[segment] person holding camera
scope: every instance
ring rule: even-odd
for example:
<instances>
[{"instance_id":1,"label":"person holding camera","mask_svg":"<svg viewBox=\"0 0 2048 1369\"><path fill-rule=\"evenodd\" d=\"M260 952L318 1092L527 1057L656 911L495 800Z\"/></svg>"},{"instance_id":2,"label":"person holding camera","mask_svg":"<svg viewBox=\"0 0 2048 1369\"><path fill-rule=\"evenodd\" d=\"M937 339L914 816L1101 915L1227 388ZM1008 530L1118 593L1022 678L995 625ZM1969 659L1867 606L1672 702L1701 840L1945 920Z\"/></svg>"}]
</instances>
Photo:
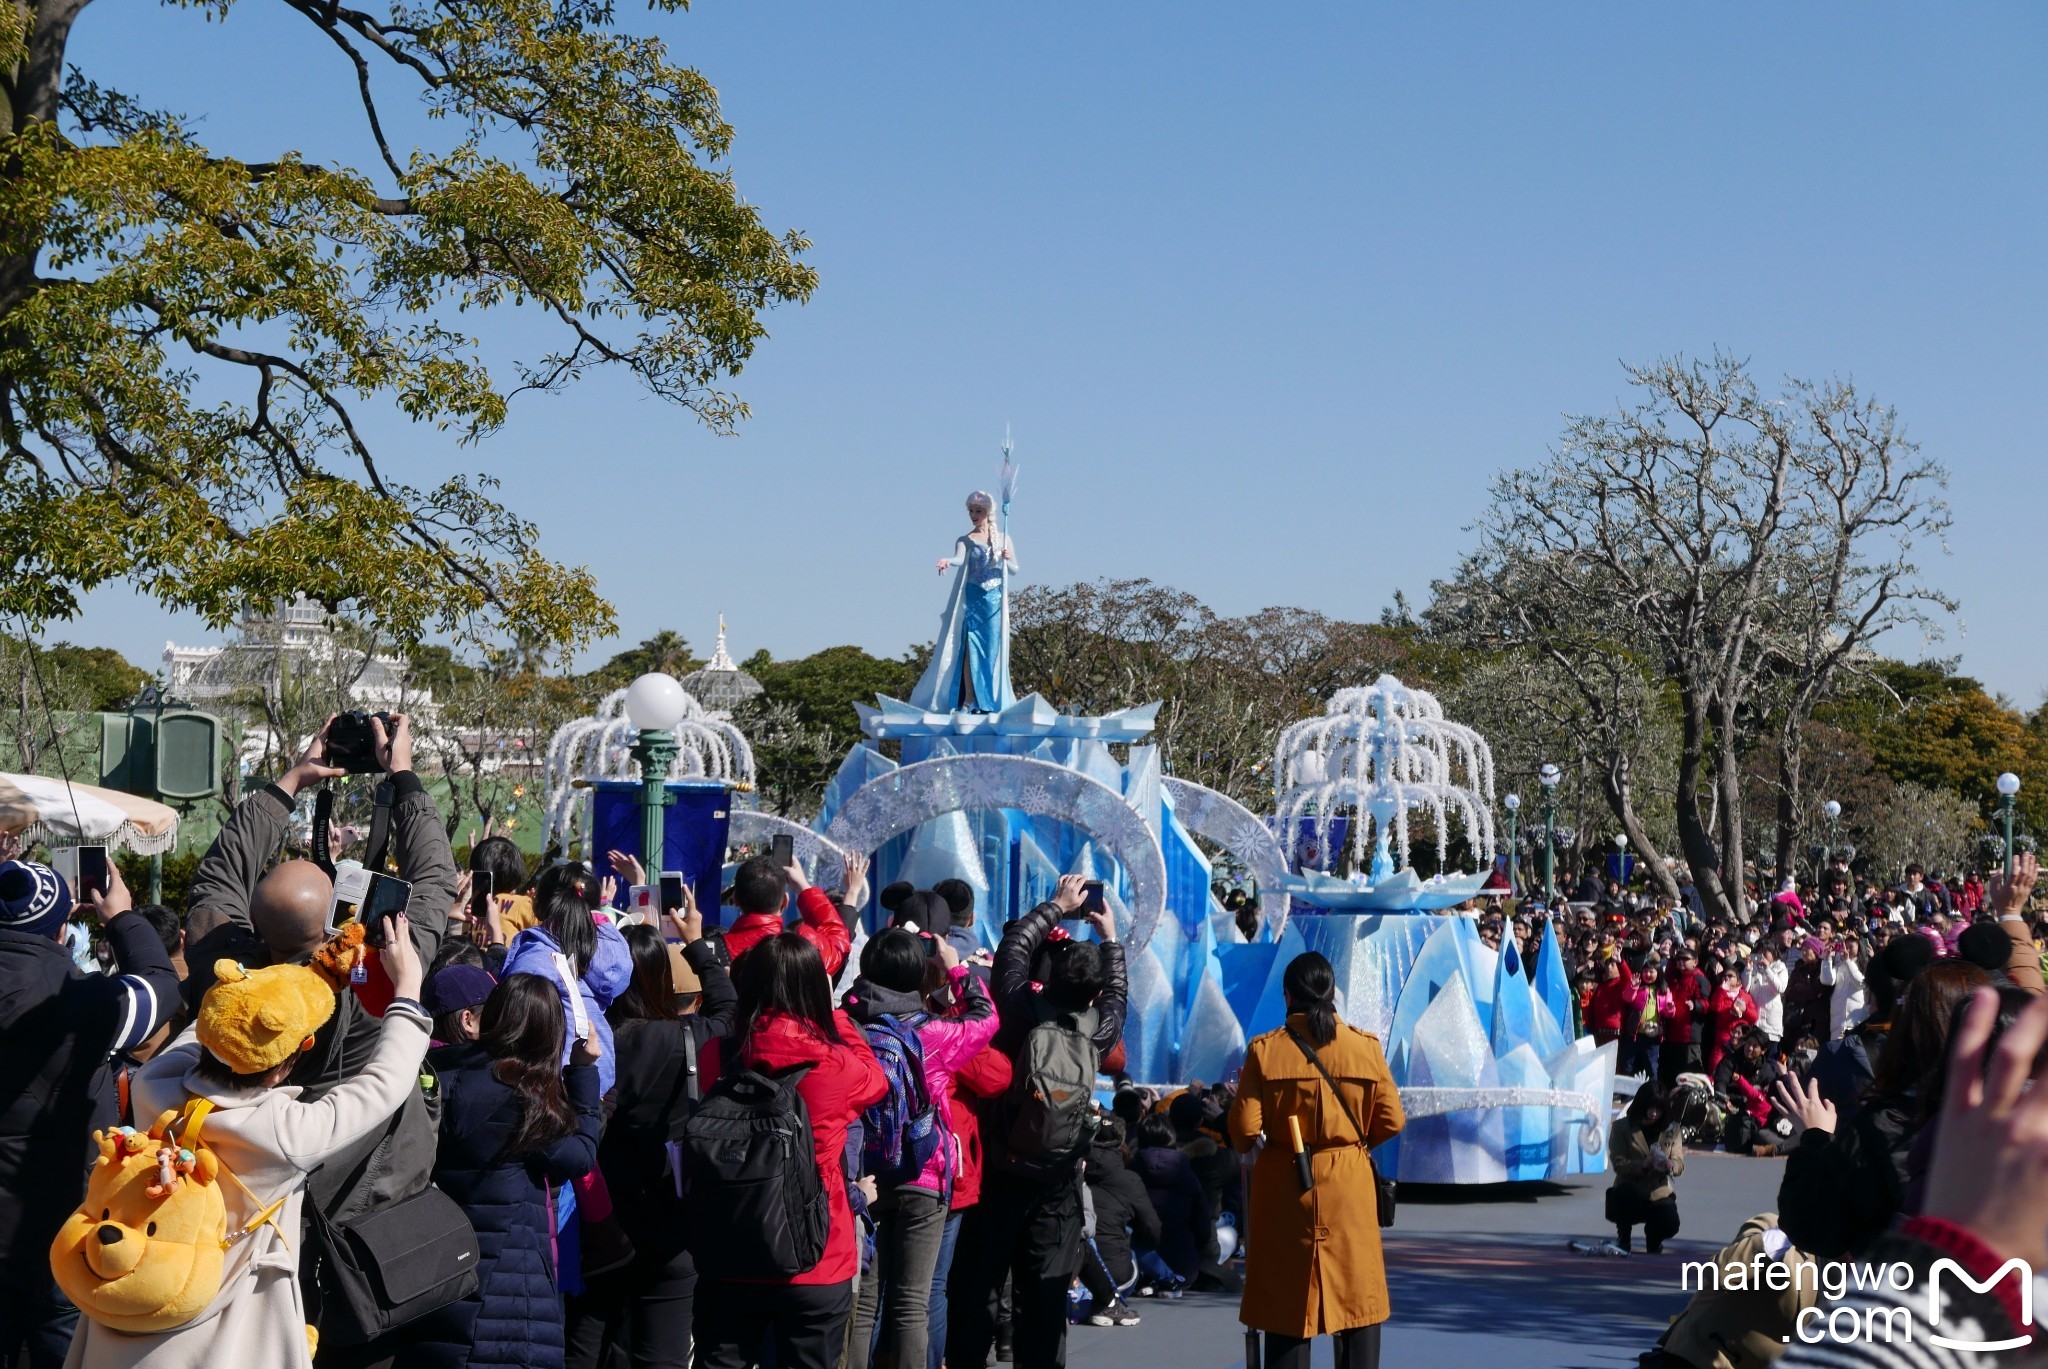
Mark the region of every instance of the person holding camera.
<instances>
[{"instance_id":1,"label":"person holding camera","mask_svg":"<svg viewBox=\"0 0 2048 1369\"><path fill-rule=\"evenodd\" d=\"M1082 919L1089 894L1085 877L1069 874L1059 879L1053 899L1010 923L996 954L991 985L1000 1023L992 1045L1015 1063L1011 1093L994 1104L981 1134L987 1151L981 1202L963 1217L949 1297L948 1363L984 1365L997 1336L993 1304L1006 1274L1014 1280L1013 1348L1015 1369L1056 1369L1065 1363L1067 1291L1080 1267L1083 1220L1081 1173L1094 1133L1091 1090L1104 1056L1122 1037L1127 1005L1126 964L1112 915L1100 908L1084 914L1099 940L1080 940L1059 924Z\"/></svg>"},{"instance_id":2,"label":"person holding camera","mask_svg":"<svg viewBox=\"0 0 2048 1369\"><path fill-rule=\"evenodd\" d=\"M335 887L330 873L311 860L272 861L282 849L298 802L304 792L351 773L382 773L376 801L389 812L390 853L398 876L412 885L403 920L419 963L430 965L443 939L459 878L442 815L413 767L411 727L404 714L330 716L295 763L279 779L248 794L223 826L192 878L188 919L205 913L226 923L188 949L187 1002L196 1006L213 982L212 965L222 957L250 966L305 964L328 936ZM318 1168L306 1185L307 1204L325 1222L348 1224L417 1196L430 1186L438 1139L437 1104L416 1084L394 1116ZM335 1010L294 1063L287 1083L300 1088L300 1102L314 1103L367 1070L378 1049L383 1024L352 985L337 990ZM330 1334L318 1358L326 1366L380 1361L380 1337L352 1347ZM342 1304L319 1287L319 1241L295 1241L314 1306Z\"/></svg>"}]
</instances>

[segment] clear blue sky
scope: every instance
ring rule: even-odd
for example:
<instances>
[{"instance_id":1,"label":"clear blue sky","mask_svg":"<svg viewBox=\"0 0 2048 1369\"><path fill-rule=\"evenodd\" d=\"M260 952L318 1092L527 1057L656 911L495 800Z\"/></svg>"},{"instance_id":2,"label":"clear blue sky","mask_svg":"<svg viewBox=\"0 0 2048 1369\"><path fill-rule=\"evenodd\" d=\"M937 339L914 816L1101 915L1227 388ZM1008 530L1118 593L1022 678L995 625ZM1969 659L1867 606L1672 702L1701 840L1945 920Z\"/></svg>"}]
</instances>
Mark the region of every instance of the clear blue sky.
<instances>
[{"instance_id":1,"label":"clear blue sky","mask_svg":"<svg viewBox=\"0 0 2048 1369\"><path fill-rule=\"evenodd\" d=\"M2048 189L2048 9L2025 5L1573 5L867 4L704 0L688 15L650 16L624 0L620 12L713 80L738 131L732 169L772 224L809 233L822 285L809 306L784 310L736 387L755 408L739 437L717 438L618 381L522 402L504 434L465 454L433 432L387 428L418 484L444 469L491 469L557 557L589 563L618 609L624 643L670 625L707 649L718 611L731 618L734 650L793 655L849 640L888 654L933 634L943 597L931 565L962 525L961 496L990 480L1004 423L1012 423L1025 476L1013 524L1029 580L1150 575L1232 613L1283 603L1364 618L1451 568L1494 471L1538 459L1566 412L1608 407L1621 389L1618 361L1722 346L1751 357L1762 375L1846 373L1899 408L1913 433L1954 471L1952 555L1928 554L1927 575L1964 604L1945 650L2026 707L2048 687L2042 632ZM77 26L73 58L99 79L196 116L215 147L257 161L289 146L367 166L338 54L273 0L239 0L224 26L137 0L98 0ZM165 636L205 633L123 593L101 592L65 634L154 665Z\"/></svg>"}]
</instances>

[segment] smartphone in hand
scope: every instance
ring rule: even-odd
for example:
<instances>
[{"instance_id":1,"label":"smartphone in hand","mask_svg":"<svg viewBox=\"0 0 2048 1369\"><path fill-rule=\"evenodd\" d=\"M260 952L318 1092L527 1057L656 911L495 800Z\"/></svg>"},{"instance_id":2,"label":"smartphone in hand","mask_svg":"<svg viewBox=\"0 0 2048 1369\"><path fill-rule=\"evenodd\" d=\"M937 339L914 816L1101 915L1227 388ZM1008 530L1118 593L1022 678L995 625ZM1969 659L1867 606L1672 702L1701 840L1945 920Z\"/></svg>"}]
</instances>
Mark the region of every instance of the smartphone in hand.
<instances>
[{"instance_id":1,"label":"smartphone in hand","mask_svg":"<svg viewBox=\"0 0 2048 1369\"><path fill-rule=\"evenodd\" d=\"M1106 904L1104 898L1105 883L1100 880L1090 880L1083 883L1084 897L1075 914L1075 918L1085 918L1091 915L1106 912Z\"/></svg>"},{"instance_id":2,"label":"smartphone in hand","mask_svg":"<svg viewBox=\"0 0 2048 1369\"><path fill-rule=\"evenodd\" d=\"M785 869L795 862L794 839L791 834L778 834L771 838L770 856L778 868Z\"/></svg>"},{"instance_id":3,"label":"smartphone in hand","mask_svg":"<svg viewBox=\"0 0 2048 1369\"><path fill-rule=\"evenodd\" d=\"M94 894L103 895L110 891L111 885L108 848L104 845L82 845L76 848L78 866L77 870L76 893L81 896Z\"/></svg>"}]
</instances>

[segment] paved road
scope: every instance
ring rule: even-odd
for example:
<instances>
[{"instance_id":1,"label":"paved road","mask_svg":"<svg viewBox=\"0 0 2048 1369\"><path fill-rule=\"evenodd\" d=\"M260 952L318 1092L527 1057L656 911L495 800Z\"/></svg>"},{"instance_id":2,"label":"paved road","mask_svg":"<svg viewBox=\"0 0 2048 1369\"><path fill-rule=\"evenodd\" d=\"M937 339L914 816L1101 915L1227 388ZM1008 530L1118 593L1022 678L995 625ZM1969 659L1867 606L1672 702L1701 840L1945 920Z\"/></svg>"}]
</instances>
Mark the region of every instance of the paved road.
<instances>
[{"instance_id":1,"label":"paved road","mask_svg":"<svg viewBox=\"0 0 2048 1369\"><path fill-rule=\"evenodd\" d=\"M1384 1369L1608 1369L1632 1365L1686 1301L1679 1291L1679 1261L1707 1257L1728 1241L1747 1216L1773 1209L1783 1161L1693 1154L1678 1184L1682 1231L1662 1256L1603 1260L1570 1253L1567 1242L1612 1236L1601 1215L1606 1176L1566 1185L1513 1185L1416 1193L1404 1185L1398 1223L1386 1236L1394 1316L1383 1336ZM1137 1301L1143 1323L1136 1328L1072 1328L1068 1359L1073 1369L1243 1369L1243 1344L1234 1297L1191 1295L1176 1303ZM1327 1339L1314 1350L1318 1369L1332 1364Z\"/></svg>"}]
</instances>

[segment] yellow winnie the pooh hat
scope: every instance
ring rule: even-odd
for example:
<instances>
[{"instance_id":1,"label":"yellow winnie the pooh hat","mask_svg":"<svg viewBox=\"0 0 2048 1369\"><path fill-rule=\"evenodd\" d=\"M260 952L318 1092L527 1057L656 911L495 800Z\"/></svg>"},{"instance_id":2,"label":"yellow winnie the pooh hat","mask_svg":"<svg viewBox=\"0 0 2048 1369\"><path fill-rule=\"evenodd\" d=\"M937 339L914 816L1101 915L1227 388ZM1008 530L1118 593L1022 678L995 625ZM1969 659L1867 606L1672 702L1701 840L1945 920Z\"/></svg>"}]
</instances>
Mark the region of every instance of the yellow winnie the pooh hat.
<instances>
[{"instance_id":1,"label":"yellow winnie the pooh hat","mask_svg":"<svg viewBox=\"0 0 2048 1369\"><path fill-rule=\"evenodd\" d=\"M262 1074L295 1054L334 1015L337 992L347 983L349 972L361 957L361 928L353 924L315 953L312 966L282 965L249 970L234 960L222 959L215 963L216 984L204 995L196 1023L196 1034L200 1043L238 1075Z\"/></svg>"}]
</instances>

